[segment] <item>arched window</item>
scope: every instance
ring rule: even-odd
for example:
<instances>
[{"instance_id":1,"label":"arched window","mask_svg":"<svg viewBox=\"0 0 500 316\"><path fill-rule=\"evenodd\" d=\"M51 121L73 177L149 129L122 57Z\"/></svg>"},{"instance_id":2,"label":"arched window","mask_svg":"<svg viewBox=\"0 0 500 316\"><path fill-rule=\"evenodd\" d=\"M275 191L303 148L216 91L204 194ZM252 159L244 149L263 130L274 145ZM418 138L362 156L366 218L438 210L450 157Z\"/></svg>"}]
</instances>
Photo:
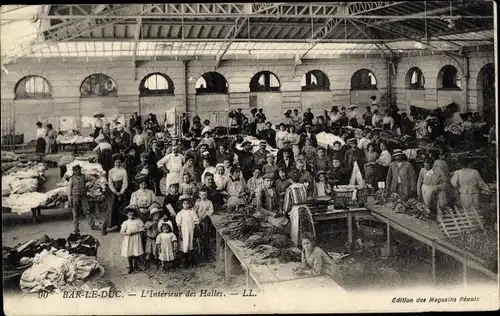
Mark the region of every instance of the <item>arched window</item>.
<instances>
[{"instance_id":1,"label":"arched window","mask_svg":"<svg viewBox=\"0 0 500 316\"><path fill-rule=\"evenodd\" d=\"M45 78L38 76L32 75L34 76L28 76L23 78L16 84L15 89L15 99L35 99L52 98L52 88L49 82Z\"/></svg>"},{"instance_id":2,"label":"arched window","mask_svg":"<svg viewBox=\"0 0 500 316\"><path fill-rule=\"evenodd\" d=\"M445 65L440 71L438 75L438 79L437 86L438 89L461 89L461 78L458 77L458 72L456 68L454 66L450 65Z\"/></svg>"},{"instance_id":3,"label":"arched window","mask_svg":"<svg viewBox=\"0 0 500 316\"><path fill-rule=\"evenodd\" d=\"M141 80L139 89L140 91L140 96L148 96L169 95L174 95L174 86L173 82L167 75L160 73L151 73L145 77Z\"/></svg>"},{"instance_id":4,"label":"arched window","mask_svg":"<svg viewBox=\"0 0 500 316\"><path fill-rule=\"evenodd\" d=\"M228 84L225 78L220 74L216 72L209 72L202 75L197 81L195 86L196 90L196 94L210 93L217 94L223 94L228 93Z\"/></svg>"},{"instance_id":5,"label":"arched window","mask_svg":"<svg viewBox=\"0 0 500 316\"><path fill-rule=\"evenodd\" d=\"M411 67L407 73L406 78L406 88L409 89L424 89L425 81L425 79L421 70L417 67Z\"/></svg>"},{"instance_id":6,"label":"arched window","mask_svg":"<svg viewBox=\"0 0 500 316\"><path fill-rule=\"evenodd\" d=\"M85 79L80 87L81 97L117 97L117 87L115 81L110 77L104 74L92 74Z\"/></svg>"},{"instance_id":7,"label":"arched window","mask_svg":"<svg viewBox=\"0 0 500 316\"><path fill-rule=\"evenodd\" d=\"M370 70L364 69L360 69L354 73L351 79L351 90L376 90L377 88L377 81L374 75Z\"/></svg>"},{"instance_id":8,"label":"arched window","mask_svg":"<svg viewBox=\"0 0 500 316\"><path fill-rule=\"evenodd\" d=\"M267 71L261 71L254 75L250 82L250 92L258 92L271 91L280 92L280 83L276 75L271 72Z\"/></svg>"},{"instance_id":9,"label":"arched window","mask_svg":"<svg viewBox=\"0 0 500 316\"><path fill-rule=\"evenodd\" d=\"M313 70L306 73L302 78L301 83L301 87L302 91L329 91L330 87L330 83L328 78L325 73L319 70Z\"/></svg>"}]
</instances>

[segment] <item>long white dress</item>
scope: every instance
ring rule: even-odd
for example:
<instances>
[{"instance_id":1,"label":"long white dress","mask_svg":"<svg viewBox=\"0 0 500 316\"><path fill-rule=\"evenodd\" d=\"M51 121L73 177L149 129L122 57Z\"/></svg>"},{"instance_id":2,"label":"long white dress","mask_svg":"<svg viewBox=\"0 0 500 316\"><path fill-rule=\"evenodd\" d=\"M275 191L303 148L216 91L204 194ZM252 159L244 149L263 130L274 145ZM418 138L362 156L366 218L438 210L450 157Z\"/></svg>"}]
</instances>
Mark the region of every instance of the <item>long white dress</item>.
<instances>
[{"instance_id":1,"label":"long white dress","mask_svg":"<svg viewBox=\"0 0 500 316\"><path fill-rule=\"evenodd\" d=\"M166 186L167 190L170 186L170 183L173 179L180 180L181 176L180 173L181 169L184 164L184 157L182 154L178 154L170 153L158 161L157 165L160 169L164 165L169 171L166 177Z\"/></svg>"},{"instance_id":2,"label":"long white dress","mask_svg":"<svg viewBox=\"0 0 500 316\"><path fill-rule=\"evenodd\" d=\"M122 242L121 255L124 257L137 256L141 256L144 252L141 234L134 234L133 236L125 235ZM122 234L138 233L139 232L144 231L144 224L142 220L137 218L135 219L129 219L123 222L120 232Z\"/></svg>"},{"instance_id":3,"label":"long white dress","mask_svg":"<svg viewBox=\"0 0 500 316\"><path fill-rule=\"evenodd\" d=\"M182 252L186 253L194 249L194 233L195 225L199 223L199 219L194 209L182 209L176 216L176 222L179 227L180 225L180 230L182 234L182 239L180 243L180 248Z\"/></svg>"},{"instance_id":4,"label":"long white dress","mask_svg":"<svg viewBox=\"0 0 500 316\"><path fill-rule=\"evenodd\" d=\"M158 259L161 261L173 261L175 258L174 248L174 244L177 240L175 234L171 232L169 233L162 232L157 236L156 240L156 244L161 246L160 247Z\"/></svg>"}]
</instances>

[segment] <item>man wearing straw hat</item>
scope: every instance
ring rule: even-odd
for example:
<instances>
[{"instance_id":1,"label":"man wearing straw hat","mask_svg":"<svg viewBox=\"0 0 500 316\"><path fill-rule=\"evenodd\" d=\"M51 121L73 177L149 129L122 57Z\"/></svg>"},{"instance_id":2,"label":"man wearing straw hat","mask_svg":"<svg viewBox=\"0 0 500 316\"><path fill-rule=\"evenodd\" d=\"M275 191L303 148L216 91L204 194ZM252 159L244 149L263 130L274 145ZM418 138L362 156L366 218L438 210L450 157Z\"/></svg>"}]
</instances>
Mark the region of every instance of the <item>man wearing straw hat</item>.
<instances>
[{"instance_id":1,"label":"man wearing straw hat","mask_svg":"<svg viewBox=\"0 0 500 316\"><path fill-rule=\"evenodd\" d=\"M392 193L398 193L402 201L407 201L411 197L415 196L417 191L416 184L416 177L414 169L411 163L407 161L406 156L401 149L395 149L393 155L396 161L391 163L388 172L386 179L386 188Z\"/></svg>"}]
</instances>

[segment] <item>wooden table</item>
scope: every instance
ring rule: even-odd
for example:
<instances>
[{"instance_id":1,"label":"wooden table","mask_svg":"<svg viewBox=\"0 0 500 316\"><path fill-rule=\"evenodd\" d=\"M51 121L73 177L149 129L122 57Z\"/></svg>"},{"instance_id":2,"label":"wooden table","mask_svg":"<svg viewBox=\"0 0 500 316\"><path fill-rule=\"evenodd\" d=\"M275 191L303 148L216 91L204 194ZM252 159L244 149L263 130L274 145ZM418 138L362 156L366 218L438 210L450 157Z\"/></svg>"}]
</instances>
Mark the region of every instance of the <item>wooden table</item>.
<instances>
[{"instance_id":1,"label":"wooden table","mask_svg":"<svg viewBox=\"0 0 500 316\"><path fill-rule=\"evenodd\" d=\"M245 274L247 289L249 286L249 281L251 278L261 291L272 290L270 289L290 290L294 288L314 287L317 289L320 284L324 287L333 288L344 291L331 277L325 275L316 277L306 276L297 276L292 270L301 264L297 262L291 262L283 264L259 264L254 261L255 255L252 249L248 249L241 241L228 239L221 233L220 224L221 215L212 215L210 218L216 230L216 239L217 259L222 246L224 246L224 256L225 276L226 280L230 278L232 273L233 258L237 259Z\"/></svg>"},{"instance_id":2,"label":"wooden table","mask_svg":"<svg viewBox=\"0 0 500 316\"><path fill-rule=\"evenodd\" d=\"M485 261L471 253L461 249L451 243L444 235L441 231L436 222L417 219L402 213L396 213L388 207L381 205L369 205L367 207L372 215L386 224L387 234L387 249L390 249L390 229L393 228L431 247L432 249L432 272L433 280L436 281L436 251L440 251L463 263L463 281L465 286L467 283L467 270L469 267L483 273L492 279L497 281L497 275L488 269Z\"/></svg>"},{"instance_id":3,"label":"wooden table","mask_svg":"<svg viewBox=\"0 0 500 316\"><path fill-rule=\"evenodd\" d=\"M348 244L352 244L353 238L352 219L357 216L370 214L366 208L362 207L348 207L344 209L333 209L329 208L326 212L320 212L312 214L313 219L315 223L322 221L332 220L339 219L347 219Z\"/></svg>"}]
</instances>

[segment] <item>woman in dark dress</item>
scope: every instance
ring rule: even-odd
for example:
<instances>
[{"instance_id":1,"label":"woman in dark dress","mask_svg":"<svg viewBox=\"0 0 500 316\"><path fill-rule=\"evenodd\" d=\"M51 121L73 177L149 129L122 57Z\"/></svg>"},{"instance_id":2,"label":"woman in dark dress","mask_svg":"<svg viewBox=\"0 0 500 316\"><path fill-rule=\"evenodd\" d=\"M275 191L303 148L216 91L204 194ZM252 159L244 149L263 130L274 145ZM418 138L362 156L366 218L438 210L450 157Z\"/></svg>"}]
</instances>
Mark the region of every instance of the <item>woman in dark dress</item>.
<instances>
[{"instance_id":1,"label":"woman in dark dress","mask_svg":"<svg viewBox=\"0 0 500 316\"><path fill-rule=\"evenodd\" d=\"M104 170L105 170L107 174L112 167L113 167L112 148L111 144L105 138L102 134L96 138L95 141L99 144L94 148L93 152L97 152L98 156L97 157L98 163L100 163Z\"/></svg>"},{"instance_id":2,"label":"woman in dark dress","mask_svg":"<svg viewBox=\"0 0 500 316\"><path fill-rule=\"evenodd\" d=\"M37 128L37 138L36 149L36 153L45 153L46 145L45 137L46 133L46 131L43 127L43 125L41 122L37 122L36 124Z\"/></svg>"},{"instance_id":3,"label":"woman in dark dress","mask_svg":"<svg viewBox=\"0 0 500 316\"><path fill-rule=\"evenodd\" d=\"M201 137L202 126L200 117L197 115L193 117L193 124L191 128L191 135L192 133L194 137Z\"/></svg>"},{"instance_id":4,"label":"woman in dark dress","mask_svg":"<svg viewBox=\"0 0 500 316\"><path fill-rule=\"evenodd\" d=\"M114 167L109 171L108 178L108 184L109 188L108 195L108 207L102 228L102 233L104 236L107 232L107 228L119 227L125 218L123 216L121 212L129 202L129 198L127 195L129 183L127 172L122 166L126 158L120 155L114 155Z\"/></svg>"}]
</instances>

